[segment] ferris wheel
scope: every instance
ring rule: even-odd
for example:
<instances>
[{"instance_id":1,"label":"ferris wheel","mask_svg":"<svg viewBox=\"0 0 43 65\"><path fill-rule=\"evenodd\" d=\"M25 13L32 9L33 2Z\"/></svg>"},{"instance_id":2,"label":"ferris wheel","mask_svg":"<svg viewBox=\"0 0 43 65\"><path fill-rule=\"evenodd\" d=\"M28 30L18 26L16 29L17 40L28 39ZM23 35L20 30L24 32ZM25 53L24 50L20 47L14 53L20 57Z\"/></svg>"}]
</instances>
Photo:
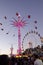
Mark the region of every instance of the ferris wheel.
<instances>
[{"instance_id":1,"label":"ferris wheel","mask_svg":"<svg viewBox=\"0 0 43 65\"><path fill-rule=\"evenodd\" d=\"M28 48L33 48L37 46L37 45L41 45L41 37L39 33L34 30L35 31L32 30L28 32L27 32L23 38L22 43L22 47L24 50Z\"/></svg>"}]
</instances>

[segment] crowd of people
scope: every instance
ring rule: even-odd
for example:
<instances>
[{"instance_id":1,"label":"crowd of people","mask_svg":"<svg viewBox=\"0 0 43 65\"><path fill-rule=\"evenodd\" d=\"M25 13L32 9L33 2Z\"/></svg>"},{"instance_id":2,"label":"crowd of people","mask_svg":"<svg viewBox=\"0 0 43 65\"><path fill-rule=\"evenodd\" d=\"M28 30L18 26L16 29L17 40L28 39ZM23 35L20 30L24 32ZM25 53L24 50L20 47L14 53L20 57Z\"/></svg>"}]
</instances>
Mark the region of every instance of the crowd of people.
<instances>
[{"instance_id":1,"label":"crowd of people","mask_svg":"<svg viewBox=\"0 0 43 65\"><path fill-rule=\"evenodd\" d=\"M43 45L40 49L39 45L37 48L34 48L34 53L33 51L32 53L33 50L31 49L30 51L30 48L28 53L30 53L26 55L29 55L27 57L23 57L23 53L22 56L17 58L17 57L12 55L10 58L9 56L4 54L2 55L0 55L0 65L43 65ZM26 50L24 53L25 56L26 52Z\"/></svg>"}]
</instances>

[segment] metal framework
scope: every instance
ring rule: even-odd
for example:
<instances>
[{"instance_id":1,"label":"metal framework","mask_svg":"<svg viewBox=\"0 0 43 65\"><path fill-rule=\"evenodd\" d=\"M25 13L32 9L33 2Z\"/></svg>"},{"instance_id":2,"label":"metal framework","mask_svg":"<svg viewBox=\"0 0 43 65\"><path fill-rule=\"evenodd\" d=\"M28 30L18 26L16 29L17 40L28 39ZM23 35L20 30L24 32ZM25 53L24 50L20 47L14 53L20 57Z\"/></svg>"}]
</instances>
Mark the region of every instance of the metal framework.
<instances>
[{"instance_id":1,"label":"metal framework","mask_svg":"<svg viewBox=\"0 0 43 65\"><path fill-rule=\"evenodd\" d=\"M18 19L17 21L14 17L13 25L12 23L13 26L18 28L18 50L17 50L20 55L22 50L21 47L21 30L20 29L22 28L27 24L26 21L25 21L22 19L21 18L18 14Z\"/></svg>"}]
</instances>

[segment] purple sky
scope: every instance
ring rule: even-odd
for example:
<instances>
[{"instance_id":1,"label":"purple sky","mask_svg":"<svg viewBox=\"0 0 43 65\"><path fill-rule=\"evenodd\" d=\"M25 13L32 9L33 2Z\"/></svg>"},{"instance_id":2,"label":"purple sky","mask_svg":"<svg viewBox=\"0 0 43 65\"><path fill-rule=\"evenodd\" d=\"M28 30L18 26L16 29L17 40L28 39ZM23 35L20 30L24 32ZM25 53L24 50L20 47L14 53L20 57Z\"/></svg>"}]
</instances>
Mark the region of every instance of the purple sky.
<instances>
[{"instance_id":1,"label":"purple sky","mask_svg":"<svg viewBox=\"0 0 43 65\"><path fill-rule=\"evenodd\" d=\"M32 31L30 30L35 30L34 26L35 27L34 21L35 21L36 19L37 23L36 25L38 29L35 31L38 31L38 34L39 32L42 37L43 35L43 0L36 0L38 1L34 0L0 0L0 23L2 23L2 26L0 26L0 53L2 54L3 53L10 54L10 48L12 43L14 48L14 53L16 53L18 46L18 34L17 30L18 32L17 28L14 27L10 24L13 22L9 22L13 19L13 16L16 20L17 19L16 12L20 13L22 19L24 16L24 21L25 19L27 23L30 23L26 25L28 26L26 26L22 29L21 30L21 40L22 42L23 38L27 32ZM35 42L37 46L37 42L39 44L41 44L40 40L38 36L34 34L31 34L29 35L25 38L23 45L24 43L24 48L27 48L28 44L28 41L26 44L27 39L29 42L31 39L32 43L34 43L33 46L35 46ZM31 18L29 19L26 17L29 15L31 15ZM5 16L7 17L6 21L4 17ZM3 31L1 30L3 27L4 30ZM15 36L12 35L16 34L15 35ZM5 34L8 33L10 34ZM36 42L36 40L37 40L37 41Z\"/></svg>"}]
</instances>

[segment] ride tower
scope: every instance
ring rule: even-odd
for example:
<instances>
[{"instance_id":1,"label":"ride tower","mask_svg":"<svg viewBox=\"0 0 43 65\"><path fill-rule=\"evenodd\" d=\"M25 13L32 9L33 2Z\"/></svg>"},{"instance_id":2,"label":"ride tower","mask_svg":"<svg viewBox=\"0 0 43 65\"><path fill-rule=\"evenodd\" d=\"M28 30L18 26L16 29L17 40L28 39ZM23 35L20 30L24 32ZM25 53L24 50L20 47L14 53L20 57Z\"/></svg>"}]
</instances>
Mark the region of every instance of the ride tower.
<instances>
[{"instance_id":1,"label":"ride tower","mask_svg":"<svg viewBox=\"0 0 43 65\"><path fill-rule=\"evenodd\" d=\"M11 48L10 49L11 51L10 56L13 56L13 45L11 43Z\"/></svg>"},{"instance_id":2,"label":"ride tower","mask_svg":"<svg viewBox=\"0 0 43 65\"><path fill-rule=\"evenodd\" d=\"M17 21L14 17L13 26L18 28L18 51L17 49L18 54L21 54L22 49L21 48L21 28L22 28L27 24L25 20L23 20L24 18L22 20L20 14L16 13L16 15L18 18L18 19ZM29 15L28 17L30 17Z\"/></svg>"}]
</instances>

